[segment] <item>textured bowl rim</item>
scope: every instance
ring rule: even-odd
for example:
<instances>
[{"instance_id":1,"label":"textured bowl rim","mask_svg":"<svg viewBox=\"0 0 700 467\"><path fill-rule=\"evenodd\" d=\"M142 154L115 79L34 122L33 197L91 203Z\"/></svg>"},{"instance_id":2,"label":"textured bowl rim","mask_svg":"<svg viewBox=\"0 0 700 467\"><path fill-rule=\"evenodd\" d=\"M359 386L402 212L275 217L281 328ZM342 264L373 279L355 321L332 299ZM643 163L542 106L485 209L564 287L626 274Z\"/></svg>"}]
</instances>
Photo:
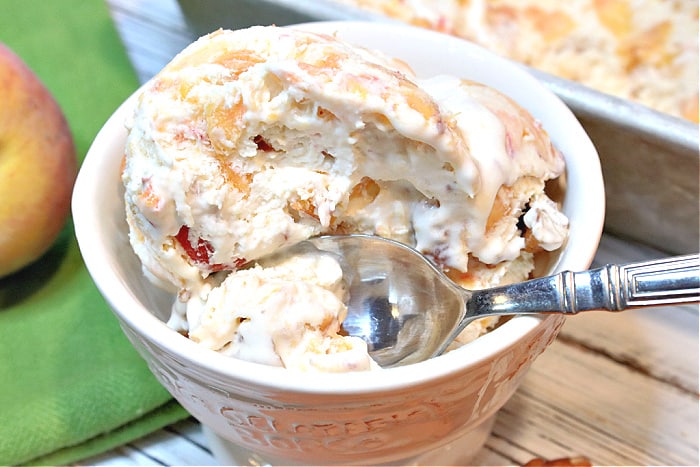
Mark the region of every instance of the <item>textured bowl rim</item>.
<instances>
[{"instance_id":1,"label":"textured bowl rim","mask_svg":"<svg viewBox=\"0 0 700 467\"><path fill-rule=\"evenodd\" d=\"M126 134L123 119L136 99L137 91L118 108L98 133L83 162L75 186L72 205L76 236L88 270L98 288L120 321L147 341L181 362L191 371L204 372L221 380L264 388L270 391L321 394L360 394L409 388L452 375L506 350L528 334L535 331L547 318L540 316L526 316L510 320L495 330L459 349L425 362L380 371L333 374L317 373L294 373L290 370L226 357L201 346L175 332L154 316L115 273L115 264L119 260L108 255L98 194L104 189L103 176L115 167L115 158L121 159L123 140ZM403 38L399 42L425 44L425 48L452 54L462 54L479 63L502 68L503 74L496 76L498 83L485 82L497 88L515 80L519 83L518 89L526 91L521 97L510 95L540 120L565 122L564 140L555 143L567 157L567 146L580 157L567 161L567 171L584 171L587 175L584 185L577 188L582 194L574 207L570 243L577 246L565 248L554 270L583 270L591 264L602 233L604 214L604 189L600 165L595 148L574 116L561 100L522 67L463 40L412 26L358 21L330 22L308 23L292 26L314 31L337 34L354 42L359 33L369 41Z\"/></svg>"}]
</instances>

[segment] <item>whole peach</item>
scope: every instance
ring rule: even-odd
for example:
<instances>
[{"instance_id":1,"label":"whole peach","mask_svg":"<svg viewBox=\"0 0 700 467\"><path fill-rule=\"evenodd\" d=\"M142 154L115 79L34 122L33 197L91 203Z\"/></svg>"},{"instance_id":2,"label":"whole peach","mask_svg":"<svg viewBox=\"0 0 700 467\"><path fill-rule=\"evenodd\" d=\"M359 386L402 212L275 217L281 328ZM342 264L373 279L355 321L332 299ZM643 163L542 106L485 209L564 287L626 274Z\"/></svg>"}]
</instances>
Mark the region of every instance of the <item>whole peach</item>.
<instances>
[{"instance_id":1,"label":"whole peach","mask_svg":"<svg viewBox=\"0 0 700 467\"><path fill-rule=\"evenodd\" d=\"M69 212L70 198L77 170L76 152L71 132L61 109L49 91L35 74L9 47L0 43L0 144L0 277L9 275L41 257L52 245L65 223Z\"/></svg>"}]
</instances>

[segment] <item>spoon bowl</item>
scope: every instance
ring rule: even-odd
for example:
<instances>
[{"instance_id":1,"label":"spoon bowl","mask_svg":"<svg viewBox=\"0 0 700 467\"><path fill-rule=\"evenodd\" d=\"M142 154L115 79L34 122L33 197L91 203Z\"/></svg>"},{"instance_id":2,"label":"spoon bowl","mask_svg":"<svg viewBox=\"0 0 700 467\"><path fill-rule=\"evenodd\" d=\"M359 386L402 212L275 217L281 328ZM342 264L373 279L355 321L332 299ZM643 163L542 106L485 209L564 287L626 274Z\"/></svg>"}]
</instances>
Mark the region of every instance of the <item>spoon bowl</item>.
<instances>
[{"instance_id":1,"label":"spoon bowl","mask_svg":"<svg viewBox=\"0 0 700 467\"><path fill-rule=\"evenodd\" d=\"M474 320L485 317L552 313L575 314L582 311L597 310L620 311L628 308L697 302L700 298L700 260L697 254L623 265L611 265L576 273L568 271L515 284L480 290L468 290L458 286L418 251L404 244L377 236L357 234L318 237L305 241L316 249L335 255L340 263L349 288L348 312L342 328L349 335L360 337L367 343L370 355L383 368L419 362L442 354L466 326Z\"/></svg>"}]
</instances>

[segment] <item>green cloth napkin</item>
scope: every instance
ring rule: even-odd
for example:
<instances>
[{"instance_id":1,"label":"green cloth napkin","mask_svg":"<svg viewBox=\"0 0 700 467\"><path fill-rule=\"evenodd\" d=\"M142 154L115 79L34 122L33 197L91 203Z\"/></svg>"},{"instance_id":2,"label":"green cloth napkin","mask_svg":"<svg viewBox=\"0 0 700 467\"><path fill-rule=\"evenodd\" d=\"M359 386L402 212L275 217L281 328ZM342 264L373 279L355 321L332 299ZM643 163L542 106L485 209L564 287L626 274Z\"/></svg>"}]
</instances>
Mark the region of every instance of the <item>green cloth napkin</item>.
<instances>
[{"instance_id":1,"label":"green cloth napkin","mask_svg":"<svg viewBox=\"0 0 700 467\"><path fill-rule=\"evenodd\" d=\"M13 275L0 280L0 464L65 464L99 453L139 437L187 416L185 412L158 383L122 333L117 321L100 295L87 272L78 249L70 219L52 249L36 263ZM123 100L137 88L138 82L112 22L106 5L100 0L0 0L0 40L14 50L40 77L57 99L69 120L81 161L100 127ZM3 100L0 88L0 107Z\"/></svg>"}]
</instances>

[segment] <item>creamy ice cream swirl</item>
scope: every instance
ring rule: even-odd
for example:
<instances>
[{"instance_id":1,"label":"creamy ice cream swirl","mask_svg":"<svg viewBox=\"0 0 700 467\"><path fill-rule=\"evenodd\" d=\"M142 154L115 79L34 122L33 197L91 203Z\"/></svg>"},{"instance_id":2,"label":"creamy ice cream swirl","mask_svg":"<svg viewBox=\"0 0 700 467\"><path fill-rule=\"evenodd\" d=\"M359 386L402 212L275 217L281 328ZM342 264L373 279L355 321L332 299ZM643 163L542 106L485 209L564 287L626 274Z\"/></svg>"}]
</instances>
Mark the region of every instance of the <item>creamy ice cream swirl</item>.
<instances>
[{"instance_id":1,"label":"creamy ice cream swirl","mask_svg":"<svg viewBox=\"0 0 700 467\"><path fill-rule=\"evenodd\" d=\"M123 178L131 243L149 279L177 293L179 303L171 323L188 332L190 337L216 350L253 361L324 370L334 367L367 369L367 361L357 357L358 342L334 340L344 312L343 294L319 285L319 274L297 279L300 269L285 269L284 279L262 266L269 256L314 235L355 232L373 233L415 245L464 285L482 285L495 277L488 269L499 269L498 278L506 277L509 269L530 272L534 252L555 249L566 239L566 218L539 215L523 222L521 218L530 206L559 212L556 204L543 201L545 182L564 173L563 160L539 125L510 99L485 86L449 77L418 80L405 64L327 36L276 27L256 27L239 31L219 31L198 40L181 53L143 89L129 122ZM300 336L283 338L272 328L281 320L259 310L297 310ZM343 364L304 358L312 354L344 354ZM307 269L329 271L327 263L305 261ZM284 328L296 329L291 320ZM306 315L300 309L318 310Z\"/></svg>"}]
</instances>

